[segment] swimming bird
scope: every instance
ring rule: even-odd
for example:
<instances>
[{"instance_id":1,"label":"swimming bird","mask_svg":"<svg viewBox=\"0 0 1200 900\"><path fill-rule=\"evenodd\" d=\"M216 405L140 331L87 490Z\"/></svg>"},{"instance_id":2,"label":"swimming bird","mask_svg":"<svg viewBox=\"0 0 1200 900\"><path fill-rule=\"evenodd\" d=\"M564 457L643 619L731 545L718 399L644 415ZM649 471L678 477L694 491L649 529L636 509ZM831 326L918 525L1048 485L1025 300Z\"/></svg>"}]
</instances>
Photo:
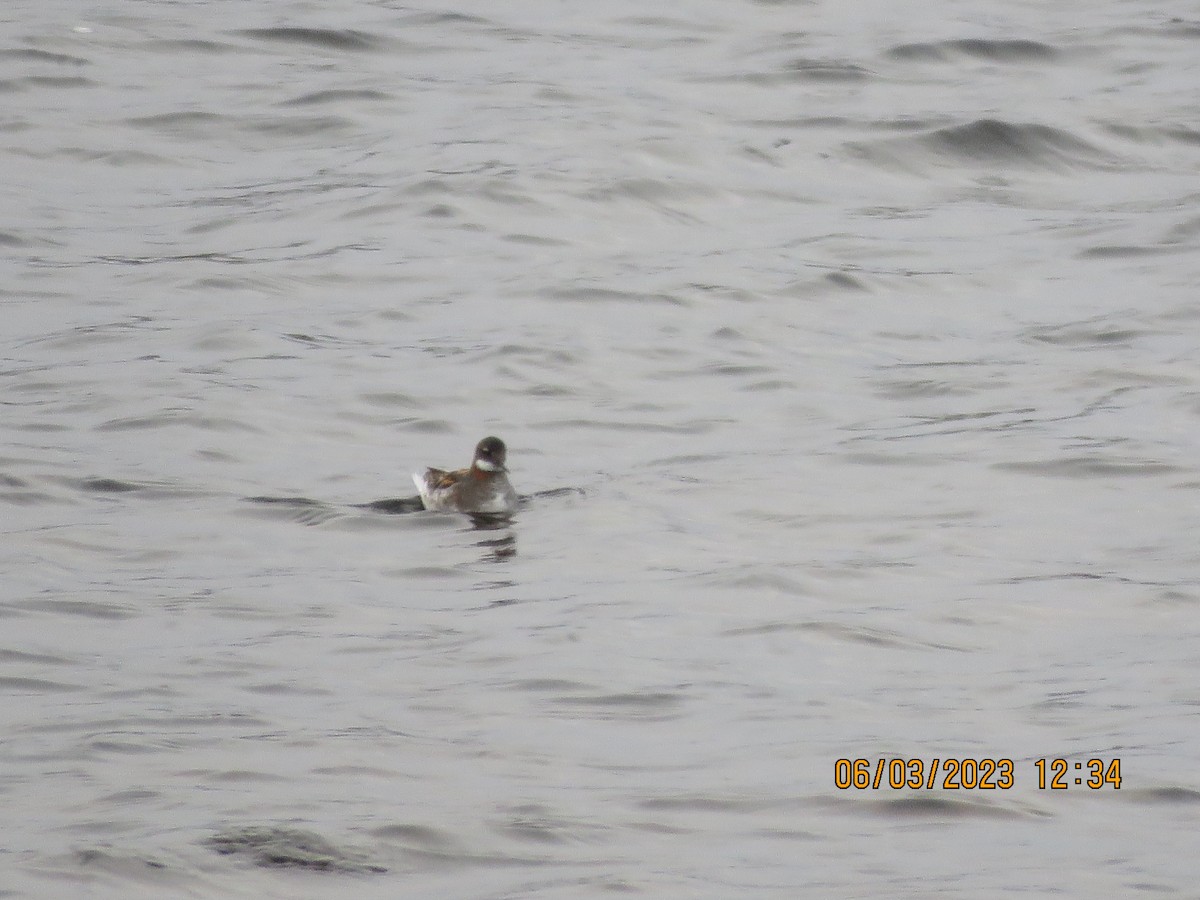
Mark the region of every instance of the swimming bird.
<instances>
[{"instance_id":1,"label":"swimming bird","mask_svg":"<svg viewBox=\"0 0 1200 900\"><path fill-rule=\"evenodd\" d=\"M499 515L512 513L517 508L518 496L507 478L506 459L506 446L500 438L489 436L481 440L476 446L470 467L453 472L431 467L422 474L414 474L413 479L425 509L433 511L455 511L474 514Z\"/></svg>"}]
</instances>

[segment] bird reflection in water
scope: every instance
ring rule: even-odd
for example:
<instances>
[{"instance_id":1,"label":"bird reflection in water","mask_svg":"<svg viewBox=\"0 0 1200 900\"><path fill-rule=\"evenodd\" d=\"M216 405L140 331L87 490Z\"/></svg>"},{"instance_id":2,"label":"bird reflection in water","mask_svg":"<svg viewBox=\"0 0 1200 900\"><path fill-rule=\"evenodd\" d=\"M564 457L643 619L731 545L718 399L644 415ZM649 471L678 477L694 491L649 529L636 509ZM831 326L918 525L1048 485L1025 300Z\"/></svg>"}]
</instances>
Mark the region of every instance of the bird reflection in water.
<instances>
[{"instance_id":1,"label":"bird reflection in water","mask_svg":"<svg viewBox=\"0 0 1200 900\"><path fill-rule=\"evenodd\" d=\"M512 520L511 516L501 515L469 514L473 530L487 532L501 532L500 536L478 540L475 545L487 551L487 559L497 562L516 556L516 532L511 528Z\"/></svg>"},{"instance_id":2,"label":"bird reflection in water","mask_svg":"<svg viewBox=\"0 0 1200 900\"><path fill-rule=\"evenodd\" d=\"M509 514L463 513L470 522L472 530L484 532L501 532L497 536L486 538L476 542L476 546L485 550L485 559L496 562L516 556L516 537L512 527L513 517ZM424 512L425 508L421 496L383 499L358 505L359 508L390 515ZM519 502L523 507L529 498L521 497Z\"/></svg>"},{"instance_id":3,"label":"bird reflection in water","mask_svg":"<svg viewBox=\"0 0 1200 900\"><path fill-rule=\"evenodd\" d=\"M485 551L485 559L497 562L516 556L516 535L513 527L513 515L508 513L460 513L470 521L472 531L495 532L495 536L484 537L475 544ZM340 516L336 508L323 502L303 497L281 497L257 496L245 498L249 502L286 509L294 519L308 525L318 525ZM351 504L355 508L388 515L407 514L427 511L420 496L383 499L359 504ZM534 500L559 498L585 495L584 489L575 487L546 490L520 496L517 502L518 509L525 509Z\"/></svg>"}]
</instances>

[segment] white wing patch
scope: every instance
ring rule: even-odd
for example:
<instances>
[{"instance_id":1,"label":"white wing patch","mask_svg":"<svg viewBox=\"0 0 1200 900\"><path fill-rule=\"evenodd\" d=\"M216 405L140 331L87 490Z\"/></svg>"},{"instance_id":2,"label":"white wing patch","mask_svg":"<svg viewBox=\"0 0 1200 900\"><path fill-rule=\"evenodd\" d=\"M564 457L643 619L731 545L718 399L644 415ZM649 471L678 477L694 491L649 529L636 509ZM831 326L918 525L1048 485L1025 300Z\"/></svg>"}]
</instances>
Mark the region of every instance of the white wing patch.
<instances>
[{"instance_id":1,"label":"white wing patch","mask_svg":"<svg viewBox=\"0 0 1200 900\"><path fill-rule=\"evenodd\" d=\"M423 504L427 510L432 508L430 495L428 486L424 475L419 473L413 473L412 478L413 482L417 489Z\"/></svg>"}]
</instances>

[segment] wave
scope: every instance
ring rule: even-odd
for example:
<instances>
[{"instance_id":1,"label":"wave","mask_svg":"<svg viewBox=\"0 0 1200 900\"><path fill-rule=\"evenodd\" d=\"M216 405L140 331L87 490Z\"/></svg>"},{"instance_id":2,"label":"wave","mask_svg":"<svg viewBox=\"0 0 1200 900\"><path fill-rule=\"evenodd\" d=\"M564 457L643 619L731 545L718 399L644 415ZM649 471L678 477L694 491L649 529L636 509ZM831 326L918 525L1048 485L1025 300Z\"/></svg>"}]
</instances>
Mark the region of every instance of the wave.
<instances>
[{"instance_id":1,"label":"wave","mask_svg":"<svg viewBox=\"0 0 1200 900\"><path fill-rule=\"evenodd\" d=\"M305 27L275 27L267 28L244 29L238 33L246 37L266 41L288 43L339 51L365 51L378 49L383 43L381 38L364 32L350 29L332 29Z\"/></svg>"},{"instance_id":2,"label":"wave","mask_svg":"<svg viewBox=\"0 0 1200 900\"><path fill-rule=\"evenodd\" d=\"M1062 128L1034 123L1017 123L985 118L964 124L941 127L913 135L870 142L853 142L847 145L851 152L863 158L885 164L889 163L908 168L920 168L928 164L955 164L1055 170L1075 168L1108 168L1122 165L1122 159Z\"/></svg>"},{"instance_id":3,"label":"wave","mask_svg":"<svg viewBox=\"0 0 1200 900\"><path fill-rule=\"evenodd\" d=\"M1039 41L1019 39L993 40L972 38L900 44L885 52L890 58L904 60L945 61L964 56L998 62L1021 63L1053 60L1061 54L1054 46Z\"/></svg>"}]
</instances>

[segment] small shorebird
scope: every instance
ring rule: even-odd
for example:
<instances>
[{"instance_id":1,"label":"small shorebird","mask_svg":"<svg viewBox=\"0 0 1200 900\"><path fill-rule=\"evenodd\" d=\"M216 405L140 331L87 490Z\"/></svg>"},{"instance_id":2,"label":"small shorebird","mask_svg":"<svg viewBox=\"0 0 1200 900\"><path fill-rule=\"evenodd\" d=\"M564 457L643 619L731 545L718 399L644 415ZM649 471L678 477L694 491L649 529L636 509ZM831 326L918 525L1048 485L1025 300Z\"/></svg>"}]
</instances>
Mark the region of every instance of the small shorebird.
<instances>
[{"instance_id":1,"label":"small shorebird","mask_svg":"<svg viewBox=\"0 0 1200 900\"><path fill-rule=\"evenodd\" d=\"M470 468L448 471L430 467L422 474L414 474L413 479L425 509L433 511L452 511L489 515L510 514L517 508L518 496L506 476L506 447L503 441L490 435L477 444Z\"/></svg>"}]
</instances>

